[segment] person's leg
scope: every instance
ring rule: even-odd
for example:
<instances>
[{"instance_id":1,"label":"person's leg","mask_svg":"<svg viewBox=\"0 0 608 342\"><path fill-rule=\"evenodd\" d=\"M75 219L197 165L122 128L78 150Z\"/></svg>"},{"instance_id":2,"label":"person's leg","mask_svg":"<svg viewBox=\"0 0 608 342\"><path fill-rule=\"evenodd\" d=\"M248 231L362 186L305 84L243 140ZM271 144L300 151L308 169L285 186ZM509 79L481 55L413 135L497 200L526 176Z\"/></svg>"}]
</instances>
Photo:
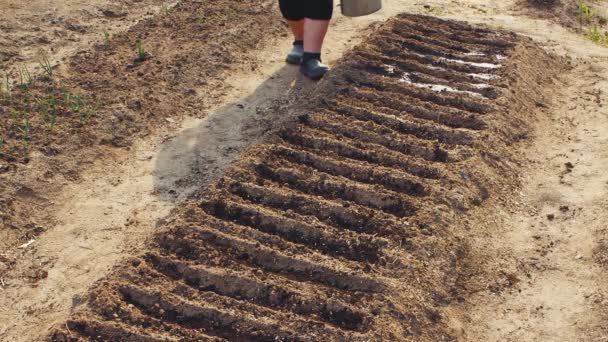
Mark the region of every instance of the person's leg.
<instances>
[{"instance_id":1,"label":"person's leg","mask_svg":"<svg viewBox=\"0 0 608 342\"><path fill-rule=\"evenodd\" d=\"M293 34L295 42L296 41L303 41L304 39L304 20L300 20L296 21L292 20L287 20L289 26Z\"/></svg>"},{"instance_id":2,"label":"person's leg","mask_svg":"<svg viewBox=\"0 0 608 342\"><path fill-rule=\"evenodd\" d=\"M328 67L321 63L321 53L323 44L333 12L333 0L307 0L306 11L304 23L304 52L302 60L301 71L305 76L315 80L319 79L328 71Z\"/></svg>"},{"instance_id":3,"label":"person's leg","mask_svg":"<svg viewBox=\"0 0 608 342\"><path fill-rule=\"evenodd\" d=\"M310 53L321 53L323 43L329 26L329 20L318 20L306 18L304 21L304 51Z\"/></svg>"},{"instance_id":4,"label":"person's leg","mask_svg":"<svg viewBox=\"0 0 608 342\"><path fill-rule=\"evenodd\" d=\"M304 15L302 2L298 0L279 0L279 5L282 15L286 19L291 30L294 36L294 40L292 50L287 54L286 62L290 64L301 64L303 55L304 25Z\"/></svg>"}]
</instances>

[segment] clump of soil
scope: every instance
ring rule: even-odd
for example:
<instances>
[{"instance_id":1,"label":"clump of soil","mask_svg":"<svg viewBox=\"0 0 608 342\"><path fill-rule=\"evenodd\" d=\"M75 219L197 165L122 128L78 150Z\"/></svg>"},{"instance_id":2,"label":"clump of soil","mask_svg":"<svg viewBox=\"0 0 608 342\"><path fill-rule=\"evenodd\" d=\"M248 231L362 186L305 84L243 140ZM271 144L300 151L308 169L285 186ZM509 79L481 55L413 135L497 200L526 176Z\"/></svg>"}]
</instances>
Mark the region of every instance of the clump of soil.
<instances>
[{"instance_id":1,"label":"clump of soil","mask_svg":"<svg viewBox=\"0 0 608 342\"><path fill-rule=\"evenodd\" d=\"M91 290L87 307L62 324L48 337L53 341L138 339L145 340L317 340L321 336L328 341L410 340L431 341L451 339L441 310L451 302L464 300L459 280L467 253L465 211L483 204L496 189L517 183L514 144L527 137L536 104L543 101L542 85L549 85L561 62L516 35L423 16L401 15L376 31L367 41L348 54L318 87L312 100L294 105L297 118L287 118L263 142L251 148L219 181L199 193L200 199L187 201L152 238L145 252L124 262Z\"/></svg>"}]
</instances>

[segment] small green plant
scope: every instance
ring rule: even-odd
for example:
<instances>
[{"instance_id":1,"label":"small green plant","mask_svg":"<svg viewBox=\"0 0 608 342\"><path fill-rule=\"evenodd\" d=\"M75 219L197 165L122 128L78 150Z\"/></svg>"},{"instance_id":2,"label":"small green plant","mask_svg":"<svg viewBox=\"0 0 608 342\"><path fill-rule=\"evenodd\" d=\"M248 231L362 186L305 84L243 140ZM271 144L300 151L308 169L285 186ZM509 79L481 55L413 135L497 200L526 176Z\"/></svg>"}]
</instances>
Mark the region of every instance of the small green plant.
<instances>
[{"instance_id":1,"label":"small green plant","mask_svg":"<svg viewBox=\"0 0 608 342\"><path fill-rule=\"evenodd\" d=\"M54 95L53 96L52 94L48 96L46 105L48 109L49 113L48 121L48 126L49 130L52 130L55 124L56 120L57 101Z\"/></svg>"},{"instance_id":2,"label":"small green plant","mask_svg":"<svg viewBox=\"0 0 608 342\"><path fill-rule=\"evenodd\" d=\"M141 41L138 41L136 46L137 48L137 54L138 56L137 61L141 62L145 60L146 58L146 52Z\"/></svg>"},{"instance_id":3,"label":"small green plant","mask_svg":"<svg viewBox=\"0 0 608 342\"><path fill-rule=\"evenodd\" d=\"M18 85L21 90L24 91L33 83L33 80L31 75L27 67L23 66L19 68L20 82Z\"/></svg>"},{"instance_id":4,"label":"small green plant","mask_svg":"<svg viewBox=\"0 0 608 342\"><path fill-rule=\"evenodd\" d=\"M197 15L197 24L202 25L205 23L205 19L206 19L203 13L201 12L200 11Z\"/></svg>"},{"instance_id":5,"label":"small green plant","mask_svg":"<svg viewBox=\"0 0 608 342\"><path fill-rule=\"evenodd\" d=\"M26 116L26 117L23 121L21 126L19 128L22 138L21 140L24 147L25 148L29 147L28 146L31 128L31 124L29 120L29 117Z\"/></svg>"},{"instance_id":6,"label":"small green plant","mask_svg":"<svg viewBox=\"0 0 608 342\"><path fill-rule=\"evenodd\" d=\"M0 151L2 151L5 144L5 142L4 138L0 137Z\"/></svg>"},{"instance_id":7,"label":"small green plant","mask_svg":"<svg viewBox=\"0 0 608 342\"><path fill-rule=\"evenodd\" d=\"M53 67L46 54L47 53L41 53L39 60L39 64L49 77L52 77L53 73Z\"/></svg>"},{"instance_id":8,"label":"small green plant","mask_svg":"<svg viewBox=\"0 0 608 342\"><path fill-rule=\"evenodd\" d=\"M88 123L95 114L98 109L100 105L99 101L94 107L88 109L88 110L84 118L84 122L82 123Z\"/></svg>"},{"instance_id":9,"label":"small green plant","mask_svg":"<svg viewBox=\"0 0 608 342\"><path fill-rule=\"evenodd\" d=\"M77 95L72 97L70 103L69 101L71 111L74 113L79 113L82 106L83 105L81 97Z\"/></svg>"},{"instance_id":10,"label":"small green plant","mask_svg":"<svg viewBox=\"0 0 608 342\"><path fill-rule=\"evenodd\" d=\"M0 87L6 94L9 99L11 99L11 88L8 75L5 74L5 76L2 83L3 83Z\"/></svg>"},{"instance_id":11,"label":"small green plant","mask_svg":"<svg viewBox=\"0 0 608 342\"><path fill-rule=\"evenodd\" d=\"M590 23L592 20L593 16L593 12L590 6L586 4L583 0L579 0L578 10L578 14L581 24L586 23Z\"/></svg>"},{"instance_id":12,"label":"small green plant","mask_svg":"<svg viewBox=\"0 0 608 342\"><path fill-rule=\"evenodd\" d=\"M14 125L17 125L17 123L21 117L21 113L16 109L15 108L11 108L10 110L11 114L11 118Z\"/></svg>"},{"instance_id":13,"label":"small green plant","mask_svg":"<svg viewBox=\"0 0 608 342\"><path fill-rule=\"evenodd\" d=\"M603 26L606 26L604 25L608 24L608 18L605 16L598 16L598 23Z\"/></svg>"},{"instance_id":14,"label":"small green plant","mask_svg":"<svg viewBox=\"0 0 608 342\"><path fill-rule=\"evenodd\" d=\"M160 13L165 16L167 16L171 14L173 12L174 8L165 3L161 5Z\"/></svg>"},{"instance_id":15,"label":"small green plant","mask_svg":"<svg viewBox=\"0 0 608 342\"><path fill-rule=\"evenodd\" d=\"M109 44L111 37L111 33L106 30L104 30L103 33L104 37L104 41L106 45L110 45Z\"/></svg>"},{"instance_id":16,"label":"small green plant","mask_svg":"<svg viewBox=\"0 0 608 342\"><path fill-rule=\"evenodd\" d=\"M586 37L593 42L602 46L604 46L608 47L608 33L602 33L596 25L592 26L594 27L588 29L586 33Z\"/></svg>"}]
</instances>

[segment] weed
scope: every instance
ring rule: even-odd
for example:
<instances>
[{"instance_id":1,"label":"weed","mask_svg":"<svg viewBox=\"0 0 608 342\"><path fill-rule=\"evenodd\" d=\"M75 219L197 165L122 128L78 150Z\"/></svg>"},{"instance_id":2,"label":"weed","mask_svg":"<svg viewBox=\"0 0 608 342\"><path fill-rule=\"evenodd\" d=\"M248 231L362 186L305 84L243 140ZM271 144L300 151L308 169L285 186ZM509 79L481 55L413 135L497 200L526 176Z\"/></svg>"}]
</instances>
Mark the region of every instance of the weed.
<instances>
[{"instance_id":1,"label":"weed","mask_svg":"<svg viewBox=\"0 0 608 342\"><path fill-rule=\"evenodd\" d=\"M141 62L145 60L146 58L146 54L145 50L141 41L138 41L136 46L137 48L137 54L138 56L137 61Z\"/></svg>"},{"instance_id":2,"label":"weed","mask_svg":"<svg viewBox=\"0 0 608 342\"><path fill-rule=\"evenodd\" d=\"M578 11L579 21L580 19L581 24L586 23L590 23L592 20L593 16L593 12L590 6L586 4L583 0L579 0Z\"/></svg>"},{"instance_id":3,"label":"weed","mask_svg":"<svg viewBox=\"0 0 608 342\"><path fill-rule=\"evenodd\" d=\"M72 101L69 102L70 108L73 113L79 113L81 108L83 104L80 96L77 95L77 96L72 97Z\"/></svg>"},{"instance_id":4,"label":"weed","mask_svg":"<svg viewBox=\"0 0 608 342\"><path fill-rule=\"evenodd\" d=\"M19 127L19 130L21 134L22 138L21 140L24 147L27 148L28 146L29 139L31 130L31 124L29 120L29 117L25 116L27 117L23 120L21 127Z\"/></svg>"},{"instance_id":5,"label":"weed","mask_svg":"<svg viewBox=\"0 0 608 342\"><path fill-rule=\"evenodd\" d=\"M592 26L594 27L588 29L586 33L586 37L593 42L600 45L608 47L608 33L602 33L596 25Z\"/></svg>"},{"instance_id":6,"label":"weed","mask_svg":"<svg viewBox=\"0 0 608 342\"><path fill-rule=\"evenodd\" d=\"M44 52L40 54L39 63L39 64L49 77L52 77L53 73L53 67L49 60L47 55Z\"/></svg>"},{"instance_id":7,"label":"weed","mask_svg":"<svg viewBox=\"0 0 608 342\"><path fill-rule=\"evenodd\" d=\"M100 105L99 101L96 105L88 110L86 115L84 119L84 123L88 123L95 114L98 109Z\"/></svg>"},{"instance_id":8,"label":"weed","mask_svg":"<svg viewBox=\"0 0 608 342\"><path fill-rule=\"evenodd\" d=\"M598 23L603 26L607 24L608 22L608 20L606 16L598 16Z\"/></svg>"},{"instance_id":9,"label":"weed","mask_svg":"<svg viewBox=\"0 0 608 342\"><path fill-rule=\"evenodd\" d=\"M104 37L104 41L106 45L110 45L109 44L111 37L111 33L105 30L103 32Z\"/></svg>"},{"instance_id":10,"label":"weed","mask_svg":"<svg viewBox=\"0 0 608 342\"><path fill-rule=\"evenodd\" d=\"M20 115L19 111L14 108L12 108L10 109L11 113L11 118L13 122L13 124L16 124L21 115Z\"/></svg>"},{"instance_id":11,"label":"weed","mask_svg":"<svg viewBox=\"0 0 608 342\"><path fill-rule=\"evenodd\" d=\"M33 82L32 76L26 66L23 66L19 68L20 82L18 86L23 91L25 91Z\"/></svg>"},{"instance_id":12,"label":"weed","mask_svg":"<svg viewBox=\"0 0 608 342\"><path fill-rule=\"evenodd\" d=\"M5 144L5 142L4 138L0 137L0 151L2 151Z\"/></svg>"},{"instance_id":13,"label":"weed","mask_svg":"<svg viewBox=\"0 0 608 342\"><path fill-rule=\"evenodd\" d=\"M46 104L49 111L49 119L48 126L49 130L52 130L54 126L56 121L56 117L57 103L55 96L51 94L51 95L48 96L47 100L47 104Z\"/></svg>"},{"instance_id":14,"label":"weed","mask_svg":"<svg viewBox=\"0 0 608 342\"><path fill-rule=\"evenodd\" d=\"M169 5L165 3L161 5L161 8L160 13L165 16L167 16L171 14L173 12L174 8L169 6Z\"/></svg>"},{"instance_id":15,"label":"weed","mask_svg":"<svg viewBox=\"0 0 608 342\"><path fill-rule=\"evenodd\" d=\"M2 86L1 84L0 87L1 88L3 88L6 93L8 98L11 99L11 88L8 75L5 75Z\"/></svg>"},{"instance_id":16,"label":"weed","mask_svg":"<svg viewBox=\"0 0 608 342\"><path fill-rule=\"evenodd\" d=\"M205 19L206 19L205 15L201 12L199 12L197 16L197 24L202 25L205 23Z\"/></svg>"}]
</instances>

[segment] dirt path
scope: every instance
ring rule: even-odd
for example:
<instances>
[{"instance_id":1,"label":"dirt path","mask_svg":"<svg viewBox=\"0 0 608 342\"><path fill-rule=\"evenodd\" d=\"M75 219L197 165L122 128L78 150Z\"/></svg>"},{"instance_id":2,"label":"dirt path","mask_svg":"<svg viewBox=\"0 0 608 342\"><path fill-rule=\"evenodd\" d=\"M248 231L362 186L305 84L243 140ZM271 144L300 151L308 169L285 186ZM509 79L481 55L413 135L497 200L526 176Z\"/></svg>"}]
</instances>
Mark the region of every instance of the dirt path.
<instances>
[{"instance_id":1,"label":"dirt path","mask_svg":"<svg viewBox=\"0 0 608 342\"><path fill-rule=\"evenodd\" d=\"M172 121L168 123L168 128L151 137L136 143L129 154L97 162L83 176L81 182L67 187L48 209L56 217L57 224L41 236L21 257L13 273L20 274L19 278L4 279L0 299L0 336L2 341L31 341L46 333L51 325L66 318L69 312L84 302L86 292L93 282L102 277L122 258L132 254L141 247L145 239L174 207L201 185L201 181L208 181L221 172L243 149L265 132L274 118L264 116L270 109L286 105L296 97L311 90L314 84L301 78L296 68L284 66L284 55L291 43L287 36L270 45L258 55L257 68L246 66L226 80L230 89L220 106L210 111L205 119L186 119L181 126ZM359 19L336 18L326 44L326 61L333 62L365 35L364 29L372 22L389 18L402 10L404 2L394 2L379 14ZM32 285L30 276L40 278L44 278Z\"/></svg>"},{"instance_id":2,"label":"dirt path","mask_svg":"<svg viewBox=\"0 0 608 342\"><path fill-rule=\"evenodd\" d=\"M514 286L504 292L483 291L472 299L468 311L472 308L470 320L462 327L465 340L506 341L606 341L605 309L608 302L608 274L595 261L594 252L605 226L606 216L605 208L608 203L608 177L605 172L608 162L605 146L608 141L608 115L605 109L605 95L608 90L608 73L606 59L598 59L591 63L580 64L568 79L569 85L555 105L549 109L550 119L540 125L538 138L528 153L531 166L524 175L524 182L521 195L510 210L500 209L494 220L485 218L478 228L486 233L478 238L479 246L485 246L482 258L492 260L485 266L510 273Z\"/></svg>"}]
</instances>

